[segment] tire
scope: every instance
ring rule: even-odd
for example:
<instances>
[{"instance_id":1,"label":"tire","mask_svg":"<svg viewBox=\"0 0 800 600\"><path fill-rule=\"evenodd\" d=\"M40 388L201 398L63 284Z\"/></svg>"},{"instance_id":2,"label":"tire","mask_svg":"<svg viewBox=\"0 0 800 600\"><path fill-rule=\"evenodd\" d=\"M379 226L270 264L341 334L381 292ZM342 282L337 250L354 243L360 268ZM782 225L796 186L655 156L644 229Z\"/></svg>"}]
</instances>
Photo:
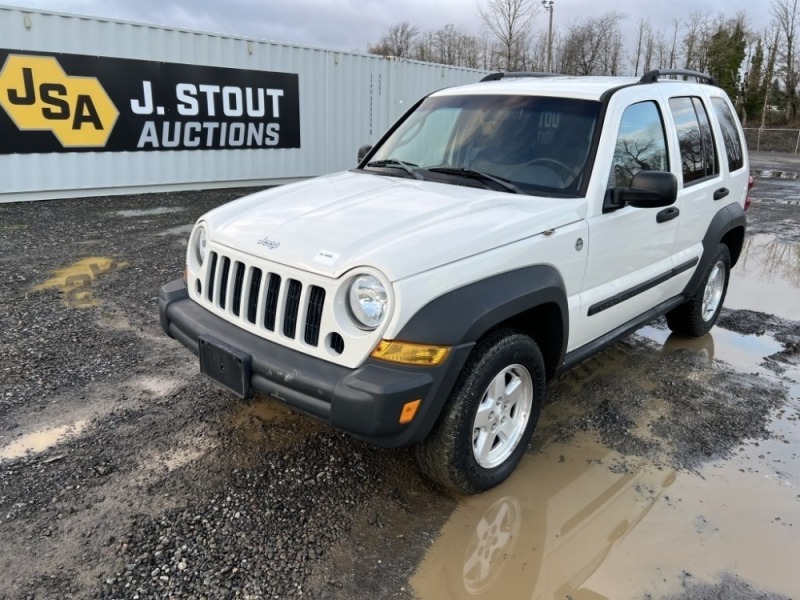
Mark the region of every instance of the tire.
<instances>
[{"instance_id":1,"label":"tire","mask_svg":"<svg viewBox=\"0 0 800 600\"><path fill-rule=\"evenodd\" d=\"M721 310L727 290L731 266L731 259L728 247L724 244L720 244L701 282L703 282L689 300L666 314L668 326L673 332L686 337L699 337L708 333L715 323Z\"/></svg>"},{"instance_id":2,"label":"tire","mask_svg":"<svg viewBox=\"0 0 800 600\"><path fill-rule=\"evenodd\" d=\"M473 494L487 490L503 482L514 470L528 447L543 405L546 383L544 360L536 342L527 335L508 329L493 333L476 345L458 378L431 434L415 448L420 470L430 479L451 492Z\"/></svg>"}]
</instances>

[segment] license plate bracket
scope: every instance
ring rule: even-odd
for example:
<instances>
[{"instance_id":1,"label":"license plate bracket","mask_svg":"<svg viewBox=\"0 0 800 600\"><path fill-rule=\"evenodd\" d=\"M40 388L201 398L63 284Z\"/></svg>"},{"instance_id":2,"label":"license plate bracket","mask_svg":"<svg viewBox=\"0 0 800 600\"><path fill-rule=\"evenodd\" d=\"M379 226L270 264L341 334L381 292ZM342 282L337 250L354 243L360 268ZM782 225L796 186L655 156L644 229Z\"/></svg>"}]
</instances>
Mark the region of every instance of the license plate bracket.
<instances>
[{"instance_id":1,"label":"license plate bracket","mask_svg":"<svg viewBox=\"0 0 800 600\"><path fill-rule=\"evenodd\" d=\"M211 336L199 336L199 355L201 372L222 386L243 399L248 398L251 394L251 356L245 352Z\"/></svg>"}]
</instances>

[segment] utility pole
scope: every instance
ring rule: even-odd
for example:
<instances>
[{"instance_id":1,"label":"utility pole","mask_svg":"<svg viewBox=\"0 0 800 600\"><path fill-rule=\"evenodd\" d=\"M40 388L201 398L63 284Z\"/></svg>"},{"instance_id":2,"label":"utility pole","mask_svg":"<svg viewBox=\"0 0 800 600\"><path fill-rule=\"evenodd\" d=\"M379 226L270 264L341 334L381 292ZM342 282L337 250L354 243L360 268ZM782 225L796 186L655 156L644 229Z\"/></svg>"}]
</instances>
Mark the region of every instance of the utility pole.
<instances>
[{"instance_id":1,"label":"utility pole","mask_svg":"<svg viewBox=\"0 0 800 600\"><path fill-rule=\"evenodd\" d=\"M549 25L547 45L547 65L546 72L552 72L552 46L553 24L553 20L554 0L541 0L544 9L549 12Z\"/></svg>"}]
</instances>

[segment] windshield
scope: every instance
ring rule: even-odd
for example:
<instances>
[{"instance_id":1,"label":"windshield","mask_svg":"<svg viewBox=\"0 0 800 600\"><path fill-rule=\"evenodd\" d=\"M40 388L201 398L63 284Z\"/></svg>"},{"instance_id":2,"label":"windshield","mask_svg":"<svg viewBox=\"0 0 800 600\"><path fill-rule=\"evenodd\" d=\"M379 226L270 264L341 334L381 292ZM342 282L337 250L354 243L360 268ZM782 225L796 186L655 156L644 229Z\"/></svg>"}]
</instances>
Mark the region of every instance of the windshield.
<instances>
[{"instance_id":1,"label":"windshield","mask_svg":"<svg viewBox=\"0 0 800 600\"><path fill-rule=\"evenodd\" d=\"M393 170L397 175L457 183L454 179L469 178L472 185L508 182L508 191L514 190L529 194L563 196L577 194L580 187L590 174L589 151L601 106L599 102L563 98L497 95L433 96L424 100L420 105L371 156L366 169Z\"/></svg>"}]
</instances>

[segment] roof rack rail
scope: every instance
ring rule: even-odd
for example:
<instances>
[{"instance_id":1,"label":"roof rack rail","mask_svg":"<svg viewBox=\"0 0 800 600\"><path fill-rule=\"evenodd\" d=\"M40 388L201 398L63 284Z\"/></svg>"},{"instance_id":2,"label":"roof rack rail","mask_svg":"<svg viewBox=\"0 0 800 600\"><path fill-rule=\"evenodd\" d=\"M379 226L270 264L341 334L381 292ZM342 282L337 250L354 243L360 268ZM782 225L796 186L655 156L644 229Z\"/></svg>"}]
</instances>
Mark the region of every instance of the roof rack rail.
<instances>
[{"instance_id":1,"label":"roof rack rail","mask_svg":"<svg viewBox=\"0 0 800 600\"><path fill-rule=\"evenodd\" d=\"M679 76L696 78L700 82L705 82L714 86L718 86L716 79L712 76L697 71L686 69L656 69L647 72L640 78L640 83L654 83L664 76Z\"/></svg>"},{"instance_id":2,"label":"roof rack rail","mask_svg":"<svg viewBox=\"0 0 800 600\"><path fill-rule=\"evenodd\" d=\"M547 77L560 76L556 73L540 72L495 72L487 75L480 80L481 82L494 81L505 78L528 77Z\"/></svg>"}]
</instances>

